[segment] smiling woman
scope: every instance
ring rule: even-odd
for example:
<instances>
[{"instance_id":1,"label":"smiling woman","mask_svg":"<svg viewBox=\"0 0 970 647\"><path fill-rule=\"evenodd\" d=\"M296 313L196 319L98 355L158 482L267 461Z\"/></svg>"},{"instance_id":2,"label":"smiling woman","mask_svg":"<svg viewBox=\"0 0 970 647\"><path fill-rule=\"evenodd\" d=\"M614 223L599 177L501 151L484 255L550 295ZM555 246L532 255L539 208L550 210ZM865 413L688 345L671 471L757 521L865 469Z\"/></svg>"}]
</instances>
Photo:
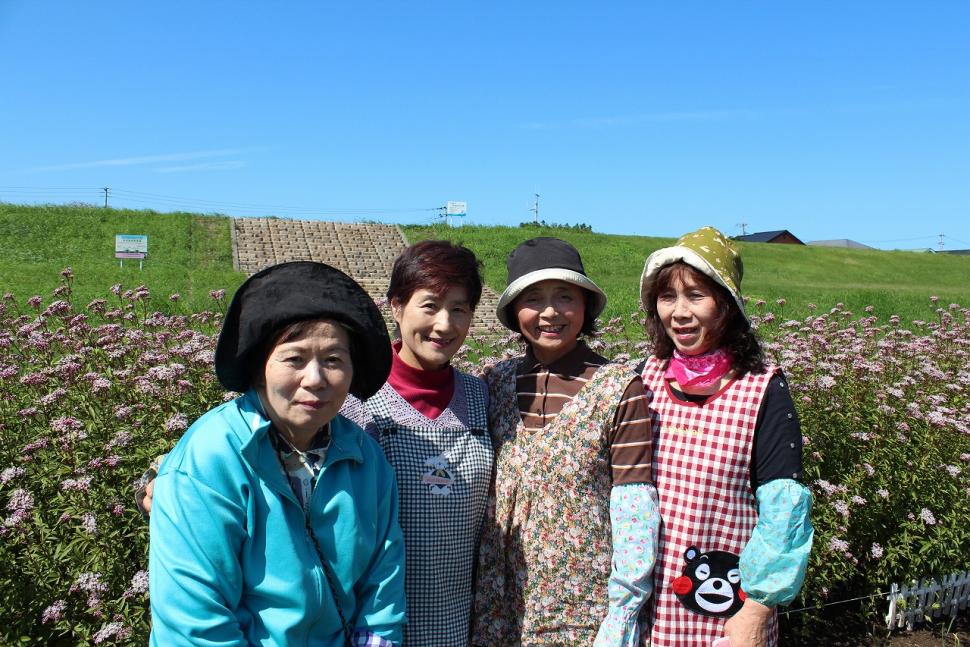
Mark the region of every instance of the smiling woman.
<instances>
[{"instance_id":1,"label":"smiling woman","mask_svg":"<svg viewBox=\"0 0 970 647\"><path fill-rule=\"evenodd\" d=\"M740 252L721 232L707 226L680 238L676 245L655 251L646 261L641 279L641 297L655 353L639 366L654 427L654 473L664 530L659 546L649 644L670 647L715 643L729 636L731 645L770 647L778 644L776 606L790 603L802 586L813 535L810 493L802 483L801 433L786 378L777 367L768 365L745 311L740 289L743 270Z\"/></svg>"},{"instance_id":2,"label":"smiling woman","mask_svg":"<svg viewBox=\"0 0 970 647\"><path fill-rule=\"evenodd\" d=\"M151 519L150 582L153 645L191 644L315 644L331 646L361 644L389 647L401 643L404 620L404 548L397 517L398 497L394 475L377 444L338 412L349 392L366 399L383 384L390 366L389 340L379 311L361 287L339 271L319 263L299 262L276 265L254 275L241 286L229 307L216 350L216 373L224 387L245 394L205 414L189 429L163 463L155 480Z\"/></svg>"},{"instance_id":3,"label":"smiling woman","mask_svg":"<svg viewBox=\"0 0 970 647\"><path fill-rule=\"evenodd\" d=\"M351 397L342 412L377 438L396 474L400 491L400 515L407 556L405 587L409 609L404 642L409 647L468 646L475 562L492 470L493 448L487 432L487 392L480 378L459 372L449 364L467 336L482 289L478 260L469 249L446 241L422 241L406 249L394 263L387 296L400 338L394 342L392 368L387 381L366 403Z\"/></svg>"}]
</instances>

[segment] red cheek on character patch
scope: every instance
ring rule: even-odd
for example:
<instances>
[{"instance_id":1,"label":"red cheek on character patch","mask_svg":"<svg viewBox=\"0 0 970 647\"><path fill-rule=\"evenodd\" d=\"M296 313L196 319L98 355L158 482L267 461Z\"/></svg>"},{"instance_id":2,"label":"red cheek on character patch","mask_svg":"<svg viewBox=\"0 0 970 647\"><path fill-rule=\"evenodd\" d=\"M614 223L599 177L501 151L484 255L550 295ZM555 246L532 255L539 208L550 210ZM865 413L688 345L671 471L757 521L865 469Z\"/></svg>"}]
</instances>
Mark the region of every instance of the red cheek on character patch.
<instances>
[{"instance_id":1,"label":"red cheek on character patch","mask_svg":"<svg viewBox=\"0 0 970 647\"><path fill-rule=\"evenodd\" d=\"M743 589L739 589L739 597L742 602L746 601L747 596Z\"/></svg>"},{"instance_id":2,"label":"red cheek on character patch","mask_svg":"<svg viewBox=\"0 0 970 647\"><path fill-rule=\"evenodd\" d=\"M676 595L684 595L690 592L692 588L692 581L690 577L686 576L681 576L672 581L671 587Z\"/></svg>"}]
</instances>

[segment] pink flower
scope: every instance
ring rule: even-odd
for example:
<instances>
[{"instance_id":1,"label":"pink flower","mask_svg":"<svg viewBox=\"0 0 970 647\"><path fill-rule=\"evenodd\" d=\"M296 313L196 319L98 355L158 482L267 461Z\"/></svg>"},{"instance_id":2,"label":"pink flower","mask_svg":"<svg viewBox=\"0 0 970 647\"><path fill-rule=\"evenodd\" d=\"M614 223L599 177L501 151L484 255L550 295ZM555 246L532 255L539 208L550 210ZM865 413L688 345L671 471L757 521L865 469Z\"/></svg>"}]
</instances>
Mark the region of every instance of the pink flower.
<instances>
[{"instance_id":1,"label":"pink flower","mask_svg":"<svg viewBox=\"0 0 970 647\"><path fill-rule=\"evenodd\" d=\"M67 395L67 390L63 388L57 388L52 392L38 399L37 402L42 406L49 406L55 403L59 400Z\"/></svg>"},{"instance_id":2,"label":"pink flower","mask_svg":"<svg viewBox=\"0 0 970 647\"><path fill-rule=\"evenodd\" d=\"M129 588L124 592L123 597L127 598L136 595L142 594L148 592L149 583L147 571L139 570L132 578Z\"/></svg>"},{"instance_id":3,"label":"pink flower","mask_svg":"<svg viewBox=\"0 0 970 647\"><path fill-rule=\"evenodd\" d=\"M87 476L77 479L73 479L69 478L62 481L61 484L61 489L64 491L89 491L93 477L89 476Z\"/></svg>"},{"instance_id":4,"label":"pink flower","mask_svg":"<svg viewBox=\"0 0 970 647\"><path fill-rule=\"evenodd\" d=\"M58 600L44 609L41 618L42 624L46 624L49 622L56 622L62 619L67 606L65 600Z\"/></svg>"},{"instance_id":5,"label":"pink flower","mask_svg":"<svg viewBox=\"0 0 970 647\"><path fill-rule=\"evenodd\" d=\"M218 290L210 290L209 295L213 300L220 301L225 297L226 292L223 288Z\"/></svg>"},{"instance_id":6,"label":"pink flower","mask_svg":"<svg viewBox=\"0 0 970 647\"><path fill-rule=\"evenodd\" d=\"M42 298L38 295L34 295L27 300L27 305L35 309L39 309L42 302Z\"/></svg>"},{"instance_id":7,"label":"pink flower","mask_svg":"<svg viewBox=\"0 0 970 647\"><path fill-rule=\"evenodd\" d=\"M131 636L132 630L119 622L110 622L93 635L92 640L94 644L99 644L109 639L114 639L114 641L122 641L127 639Z\"/></svg>"},{"instance_id":8,"label":"pink flower","mask_svg":"<svg viewBox=\"0 0 970 647\"><path fill-rule=\"evenodd\" d=\"M927 508L922 508L919 516L922 521L927 525L934 525L937 523L932 511Z\"/></svg>"},{"instance_id":9,"label":"pink flower","mask_svg":"<svg viewBox=\"0 0 970 647\"><path fill-rule=\"evenodd\" d=\"M80 574L70 589L71 593L82 591L90 593L104 593L108 591L108 586L101 581L101 574L97 572L85 572Z\"/></svg>"},{"instance_id":10,"label":"pink flower","mask_svg":"<svg viewBox=\"0 0 970 647\"><path fill-rule=\"evenodd\" d=\"M16 478L23 476L26 472L23 467L12 467L4 469L0 476L0 484L6 484Z\"/></svg>"},{"instance_id":11,"label":"pink flower","mask_svg":"<svg viewBox=\"0 0 970 647\"><path fill-rule=\"evenodd\" d=\"M11 493L6 509L12 511L22 510L27 511L33 509L34 505L34 500L32 494L28 491L19 487Z\"/></svg>"},{"instance_id":12,"label":"pink flower","mask_svg":"<svg viewBox=\"0 0 970 647\"><path fill-rule=\"evenodd\" d=\"M56 432L62 434L67 434L73 432L77 432L84 429L83 423L73 417L61 417L52 421L50 424L51 429Z\"/></svg>"},{"instance_id":13,"label":"pink flower","mask_svg":"<svg viewBox=\"0 0 970 647\"><path fill-rule=\"evenodd\" d=\"M873 543L871 547L871 554L873 558L878 559L882 557L884 553L883 549L879 543Z\"/></svg>"},{"instance_id":14,"label":"pink flower","mask_svg":"<svg viewBox=\"0 0 970 647\"><path fill-rule=\"evenodd\" d=\"M836 537L831 537L829 545L829 549L834 552L838 552L849 555L848 547L849 549L849 544L845 541Z\"/></svg>"},{"instance_id":15,"label":"pink flower","mask_svg":"<svg viewBox=\"0 0 970 647\"><path fill-rule=\"evenodd\" d=\"M82 514L82 525L85 531L90 534L97 534L98 531L96 515L90 512Z\"/></svg>"},{"instance_id":16,"label":"pink flower","mask_svg":"<svg viewBox=\"0 0 970 647\"><path fill-rule=\"evenodd\" d=\"M188 426L188 418L183 414L179 413L174 415L165 422L165 429L170 432L184 431Z\"/></svg>"}]
</instances>

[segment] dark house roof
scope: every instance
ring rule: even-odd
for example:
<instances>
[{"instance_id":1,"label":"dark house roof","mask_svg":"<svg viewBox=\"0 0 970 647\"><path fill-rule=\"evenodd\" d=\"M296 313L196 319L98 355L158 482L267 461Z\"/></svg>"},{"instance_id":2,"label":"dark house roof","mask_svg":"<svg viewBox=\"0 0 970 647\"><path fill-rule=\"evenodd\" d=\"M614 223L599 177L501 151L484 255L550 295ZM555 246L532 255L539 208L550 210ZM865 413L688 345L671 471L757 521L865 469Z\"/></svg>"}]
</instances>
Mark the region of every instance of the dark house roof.
<instances>
[{"instance_id":1,"label":"dark house roof","mask_svg":"<svg viewBox=\"0 0 970 647\"><path fill-rule=\"evenodd\" d=\"M802 241L792 234L787 230L776 230L778 231L758 232L752 234L737 236L734 237L735 240L746 242L761 242L766 243L779 242L805 245Z\"/></svg>"},{"instance_id":2,"label":"dark house roof","mask_svg":"<svg viewBox=\"0 0 970 647\"><path fill-rule=\"evenodd\" d=\"M965 255L970 256L970 249L960 249L958 250L939 250L938 253L958 255Z\"/></svg>"}]
</instances>

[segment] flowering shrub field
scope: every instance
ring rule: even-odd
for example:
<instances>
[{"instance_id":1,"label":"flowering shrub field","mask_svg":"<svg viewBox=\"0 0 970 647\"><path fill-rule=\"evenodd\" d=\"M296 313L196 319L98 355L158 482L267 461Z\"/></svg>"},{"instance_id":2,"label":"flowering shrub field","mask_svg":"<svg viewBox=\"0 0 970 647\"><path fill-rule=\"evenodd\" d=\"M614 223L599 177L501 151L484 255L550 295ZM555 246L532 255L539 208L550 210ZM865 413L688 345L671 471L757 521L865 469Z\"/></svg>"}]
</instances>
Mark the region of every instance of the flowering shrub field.
<instances>
[{"instance_id":1,"label":"flowering shrub field","mask_svg":"<svg viewBox=\"0 0 970 647\"><path fill-rule=\"evenodd\" d=\"M225 294L213 291L211 311L168 315L158 313L148 288L113 286L103 299L74 304L70 269L62 272L62 284L49 299L3 295L0 310L0 644L145 644L149 625L147 593L147 525L134 508L131 485L155 456L168 450L195 417L230 396L217 383L211 368L215 338L221 321ZM812 604L885 590L888 582L966 568L970 545L970 325L965 308L928 303L928 321L876 323L870 312L858 316L839 306L798 321L784 321L784 302L750 306L772 356L782 365L792 384L805 435L806 478L815 493L816 544L804 593L798 604ZM610 320L593 344L602 353L620 358L643 356L649 349L638 331L643 313L633 313L628 321ZM518 349L511 335L472 339L457 363L466 370ZM178 294L162 297L178 304Z\"/></svg>"}]
</instances>

